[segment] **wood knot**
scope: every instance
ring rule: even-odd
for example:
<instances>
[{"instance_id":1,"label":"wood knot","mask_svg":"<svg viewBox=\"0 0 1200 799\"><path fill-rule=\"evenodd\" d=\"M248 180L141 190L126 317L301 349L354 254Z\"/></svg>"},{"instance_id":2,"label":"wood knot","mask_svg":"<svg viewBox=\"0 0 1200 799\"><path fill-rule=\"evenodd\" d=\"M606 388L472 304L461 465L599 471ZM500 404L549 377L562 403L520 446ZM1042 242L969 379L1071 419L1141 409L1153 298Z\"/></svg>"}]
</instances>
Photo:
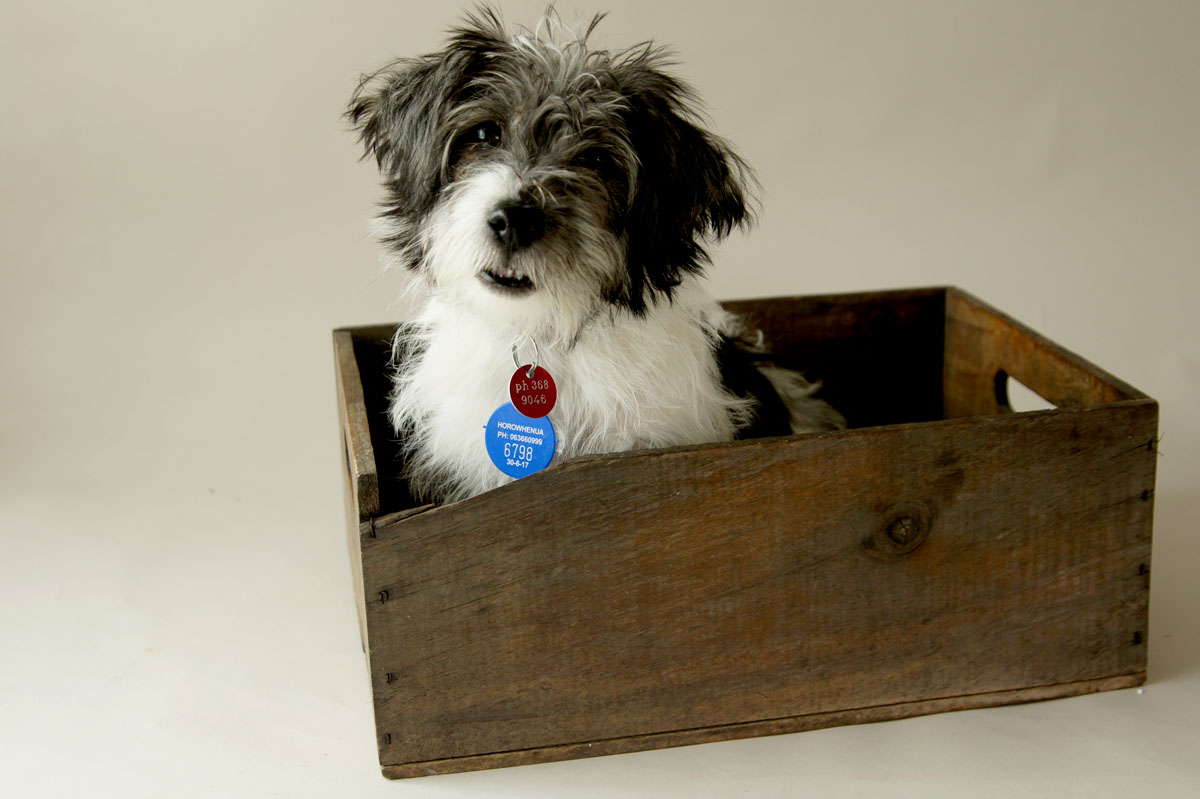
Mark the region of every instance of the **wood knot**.
<instances>
[{"instance_id":1,"label":"wood knot","mask_svg":"<svg viewBox=\"0 0 1200 799\"><path fill-rule=\"evenodd\" d=\"M931 526L932 514L928 506L920 500L907 499L896 503L883 514L883 523L869 534L863 542L864 547L870 552L886 555L905 555L915 550L927 540Z\"/></svg>"}]
</instances>

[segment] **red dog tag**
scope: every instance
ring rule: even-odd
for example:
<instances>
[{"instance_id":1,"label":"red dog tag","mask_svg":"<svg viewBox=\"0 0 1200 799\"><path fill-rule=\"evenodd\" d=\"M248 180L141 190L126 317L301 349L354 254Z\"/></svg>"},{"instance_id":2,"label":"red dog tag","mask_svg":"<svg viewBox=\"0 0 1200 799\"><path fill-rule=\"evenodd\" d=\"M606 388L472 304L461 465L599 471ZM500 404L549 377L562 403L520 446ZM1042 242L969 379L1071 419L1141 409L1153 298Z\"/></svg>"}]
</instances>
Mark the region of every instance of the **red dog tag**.
<instances>
[{"instance_id":1,"label":"red dog tag","mask_svg":"<svg viewBox=\"0 0 1200 799\"><path fill-rule=\"evenodd\" d=\"M513 405L522 415L531 418L540 418L546 416L553 408L556 402L557 394L555 383L547 370L540 366L524 365L517 368L510 380L510 398Z\"/></svg>"}]
</instances>

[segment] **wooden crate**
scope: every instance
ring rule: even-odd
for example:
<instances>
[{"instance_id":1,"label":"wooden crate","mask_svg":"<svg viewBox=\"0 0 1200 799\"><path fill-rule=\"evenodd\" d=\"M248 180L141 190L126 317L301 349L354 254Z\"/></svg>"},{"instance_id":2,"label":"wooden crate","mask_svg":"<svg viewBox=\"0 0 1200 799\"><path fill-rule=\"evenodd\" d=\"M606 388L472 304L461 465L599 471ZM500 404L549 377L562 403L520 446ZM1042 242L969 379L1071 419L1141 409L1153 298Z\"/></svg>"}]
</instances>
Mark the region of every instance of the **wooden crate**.
<instances>
[{"instance_id":1,"label":"wooden crate","mask_svg":"<svg viewBox=\"0 0 1200 799\"><path fill-rule=\"evenodd\" d=\"M453 505L414 507L398 474L400 463L384 417L388 327L345 328L334 333L345 457L349 540L384 776L405 777L633 751L1067 696L1139 685L1145 680L1157 402L956 288L736 302L727 305L764 331L779 361L825 381L824 394L850 421L843 432L616 454L564 462L510 485ZM1006 405L1008 374L1055 404L1049 411L1014 413Z\"/></svg>"}]
</instances>

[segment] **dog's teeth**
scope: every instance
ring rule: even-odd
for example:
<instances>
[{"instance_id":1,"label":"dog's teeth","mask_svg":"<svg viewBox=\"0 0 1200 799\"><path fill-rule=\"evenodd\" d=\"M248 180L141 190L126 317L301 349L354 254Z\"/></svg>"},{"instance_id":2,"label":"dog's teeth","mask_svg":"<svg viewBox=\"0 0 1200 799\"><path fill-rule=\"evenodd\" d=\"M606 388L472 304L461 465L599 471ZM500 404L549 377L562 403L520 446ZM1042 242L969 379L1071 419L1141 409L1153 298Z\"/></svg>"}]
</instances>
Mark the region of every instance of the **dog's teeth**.
<instances>
[{"instance_id":1,"label":"dog's teeth","mask_svg":"<svg viewBox=\"0 0 1200 799\"><path fill-rule=\"evenodd\" d=\"M497 265L486 268L479 276L504 288L516 290L529 290L533 288L533 283L524 272L507 265Z\"/></svg>"}]
</instances>

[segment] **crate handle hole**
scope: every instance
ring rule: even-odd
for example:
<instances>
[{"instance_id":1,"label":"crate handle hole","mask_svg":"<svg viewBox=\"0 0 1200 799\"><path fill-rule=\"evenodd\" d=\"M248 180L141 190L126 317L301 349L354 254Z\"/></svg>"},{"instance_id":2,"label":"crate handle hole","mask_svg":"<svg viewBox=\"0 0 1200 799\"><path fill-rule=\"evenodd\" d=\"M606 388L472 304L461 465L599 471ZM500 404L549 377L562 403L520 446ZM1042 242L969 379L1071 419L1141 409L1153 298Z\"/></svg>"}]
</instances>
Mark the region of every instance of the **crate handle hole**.
<instances>
[{"instance_id":1,"label":"crate handle hole","mask_svg":"<svg viewBox=\"0 0 1200 799\"><path fill-rule=\"evenodd\" d=\"M1003 370L999 370L995 377L995 397L997 404L1002 411L1015 412L1019 413L1054 409L1058 407L1013 377Z\"/></svg>"}]
</instances>

